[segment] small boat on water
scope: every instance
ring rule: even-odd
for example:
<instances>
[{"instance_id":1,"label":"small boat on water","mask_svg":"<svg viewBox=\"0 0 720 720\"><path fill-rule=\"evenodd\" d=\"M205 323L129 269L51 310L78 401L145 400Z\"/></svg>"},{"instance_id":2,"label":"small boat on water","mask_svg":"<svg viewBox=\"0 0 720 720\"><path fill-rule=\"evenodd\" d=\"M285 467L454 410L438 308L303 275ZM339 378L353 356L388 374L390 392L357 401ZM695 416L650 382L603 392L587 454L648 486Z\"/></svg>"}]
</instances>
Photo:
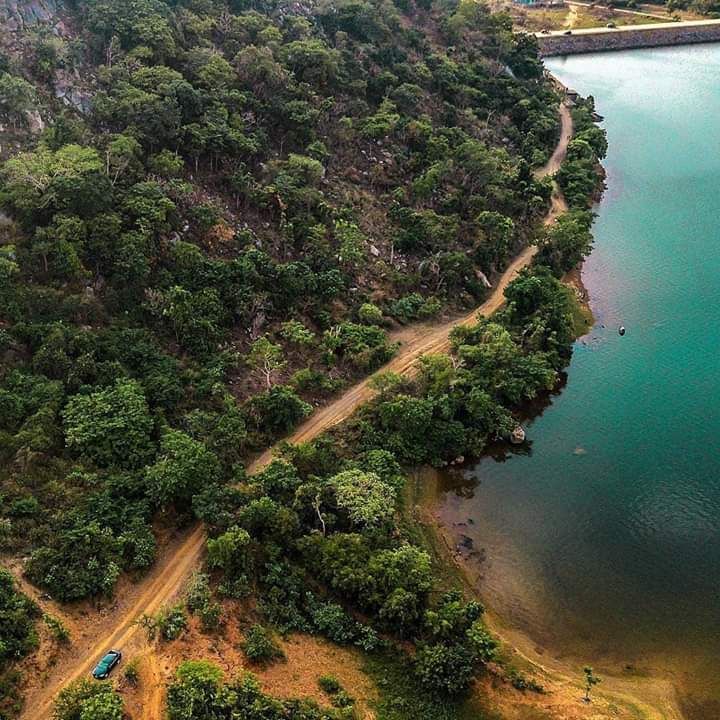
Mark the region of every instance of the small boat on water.
<instances>
[{"instance_id":1,"label":"small boat on water","mask_svg":"<svg viewBox=\"0 0 720 720\"><path fill-rule=\"evenodd\" d=\"M515 445L519 445L523 443L526 438L526 434L521 425L517 425L509 435L509 440L511 444Z\"/></svg>"},{"instance_id":2,"label":"small boat on water","mask_svg":"<svg viewBox=\"0 0 720 720\"><path fill-rule=\"evenodd\" d=\"M620 336L624 336L626 333L626 327L621 325L618 331Z\"/></svg>"}]
</instances>

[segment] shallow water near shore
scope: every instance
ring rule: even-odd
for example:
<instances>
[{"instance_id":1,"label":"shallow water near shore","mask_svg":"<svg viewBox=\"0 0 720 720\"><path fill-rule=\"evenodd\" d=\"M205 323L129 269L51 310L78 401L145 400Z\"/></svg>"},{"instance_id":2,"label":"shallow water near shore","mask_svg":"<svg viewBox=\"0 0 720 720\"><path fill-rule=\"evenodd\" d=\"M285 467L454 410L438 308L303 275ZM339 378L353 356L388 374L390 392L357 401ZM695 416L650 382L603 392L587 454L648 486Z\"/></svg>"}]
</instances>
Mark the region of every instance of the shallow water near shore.
<instances>
[{"instance_id":1,"label":"shallow water near shore","mask_svg":"<svg viewBox=\"0 0 720 720\"><path fill-rule=\"evenodd\" d=\"M716 666L720 651L720 138L720 44L548 59L548 68L568 86L595 98L609 136L607 191L597 211L595 248L583 271L597 325L575 348L566 386L545 411L527 425L530 455L516 454L503 461L487 457L460 476L447 477L438 501L439 516L477 570L479 592L500 618L527 633L542 652L616 673L657 674L673 678L687 719L720 719L720 683ZM620 324L628 328L624 338L617 333Z\"/></svg>"}]
</instances>

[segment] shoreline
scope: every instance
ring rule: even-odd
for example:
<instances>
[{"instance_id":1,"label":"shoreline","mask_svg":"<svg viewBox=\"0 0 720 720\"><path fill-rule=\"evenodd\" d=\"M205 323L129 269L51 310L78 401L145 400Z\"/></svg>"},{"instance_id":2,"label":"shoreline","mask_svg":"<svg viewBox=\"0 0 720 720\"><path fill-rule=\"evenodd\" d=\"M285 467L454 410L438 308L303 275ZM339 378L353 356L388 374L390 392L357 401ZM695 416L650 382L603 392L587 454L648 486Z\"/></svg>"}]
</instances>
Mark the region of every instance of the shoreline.
<instances>
[{"instance_id":1,"label":"shoreline","mask_svg":"<svg viewBox=\"0 0 720 720\"><path fill-rule=\"evenodd\" d=\"M562 278L562 282L573 291L577 307L577 312L575 316L576 343L591 332L595 324L596 319L591 305L589 292L586 287L582 276L584 262L581 262L578 266L569 272Z\"/></svg>"},{"instance_id":2,"label":"shoreline","mask_svg":"<svg viewBox=\"0 0 720 720\"><path fill-rule=\"evenodd\" d=\"M507 720L524 720L529 712L546 711L553 714L530 716L544 719L559 716L567 720L607 720L621 718L637 720L686 720L681 710L676 688L669 678L653 674L619 676L598 667L603 682L593 690L593 702L589 704L582 702L582 660L554 656L550 648L540 647L528 633L505 620L501 611L485 599L477 584L478 565L457 550L457 541L452 532L441 520L437 511L437 501L439 494L439 472L430 467L416 469L411 475L406 494L406 515L419 534L446 584L460 584L468 595L483 602L486 608L485 618L488 626L501 642L503 663L529 673L545 687L546 693L521 692L514 689L505 681L498 684L497 677L486 677L481 682L483 693L488 695Z\"/></svg>"}]
</instances>

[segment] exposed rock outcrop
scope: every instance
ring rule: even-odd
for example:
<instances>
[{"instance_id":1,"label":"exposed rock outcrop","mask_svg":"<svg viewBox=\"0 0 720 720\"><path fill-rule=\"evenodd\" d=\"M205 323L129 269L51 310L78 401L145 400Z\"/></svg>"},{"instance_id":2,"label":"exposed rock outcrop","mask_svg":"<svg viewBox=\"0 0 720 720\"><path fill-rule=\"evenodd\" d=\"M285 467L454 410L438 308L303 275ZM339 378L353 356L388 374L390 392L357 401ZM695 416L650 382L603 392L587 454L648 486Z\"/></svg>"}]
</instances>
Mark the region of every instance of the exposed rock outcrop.
<instances>
[{"instance_id":1,"label":"exposed rock outcrop","mask_svg":"<svg viewBox=\"0 0 720 720\"><path fill-rule=\"evenodd\" d=\"M525 430L519 425L512 429L514 430L510 433L509 438L510 443L514 445L519 445L525 442L526 436Z\"/></svg>"},{"instance_id":2,"label":"exposed rock outcrop","mask_svg":"<svg viewBox=\"0 0 720 720\"><path fill-rule=\"evenodd\" d=\"M15 32L24 31L40 25L49 25L54 26L58 24L58 0L0 0L0 26L4 32Z\"/></svg>"}]
</instances>

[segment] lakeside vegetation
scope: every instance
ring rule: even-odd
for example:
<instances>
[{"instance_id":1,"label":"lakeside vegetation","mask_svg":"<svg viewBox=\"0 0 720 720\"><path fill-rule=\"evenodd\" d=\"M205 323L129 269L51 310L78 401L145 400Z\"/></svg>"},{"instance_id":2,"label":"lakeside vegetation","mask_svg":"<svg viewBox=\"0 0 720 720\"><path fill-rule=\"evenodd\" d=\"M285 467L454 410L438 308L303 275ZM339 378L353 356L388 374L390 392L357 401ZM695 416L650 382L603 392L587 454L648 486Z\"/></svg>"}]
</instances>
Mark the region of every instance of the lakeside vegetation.
<instances>
[{"instance_id":1,"label":"lakeside vegetation","mask_svg":"<svg viewBox=\"0 0 720 720\"><path fill-rule=\"evenodd\" d=\"M405 465L438 464L481 453L488 442L513 430L518 406L555 386L574 339L571 292L558 280L591 249L589 200L597 186L597 160L605 153L604 134L591 122L591 102L573 111L577 132L558 180L573 210L555 226L542 229L552 186L533 177L558 140L558 96L544 75L533 39L512 35L510 20L475 3L347 2L312 4L83 0L65 8L66 33L30 32L5 41L0 59L0 111L15 150L0 168L0 201L9 218L0 225L0 508L3 552L30 556L24 570L31 581L63 603L112 594L121 573L144 573L155 561L158 528L179 528L197 518L208 525L208 579L194 588L193 600L154 619L166 640L184 632L186 611L200 615L207 632L219 631L218 598L255 598L261 622L279 632L312 632L401 664L426 717L448 717L446 696L463 696L476 673L494 657L495 642L482 622L483 607L450 591L438 598L428 556L404 531L397 518ZM348 382L380 368L396 351L387 330L482 301L486 277L497 277L518 248L539 243L539 262L510 285L503 312L454 334L451 355L425 358L418 379L384 376L378 397L335 433L292 449L252 478L243 471L247 458L283 435ZM167 699L170 717L201 719L256 707L259 717L351 717L352 707L333 713L267 699L248 678L235 683L204 664L181 667ZM58 718L120 718L123 704L107 684L79 683L59 699ZM5 656L2 713L17 711L12 664L33 648L35 609L8 582L6 603L25 633ZM55 96L60 77L75 74L77 103L67 107ZM413 717L411 709L394 707L387 717ZM398 647L401 639L417 648L412 658ZM262 627L251 646L263 655ZM32 122L38 106L44 130Z\"/></svg>"}]
</instances>

